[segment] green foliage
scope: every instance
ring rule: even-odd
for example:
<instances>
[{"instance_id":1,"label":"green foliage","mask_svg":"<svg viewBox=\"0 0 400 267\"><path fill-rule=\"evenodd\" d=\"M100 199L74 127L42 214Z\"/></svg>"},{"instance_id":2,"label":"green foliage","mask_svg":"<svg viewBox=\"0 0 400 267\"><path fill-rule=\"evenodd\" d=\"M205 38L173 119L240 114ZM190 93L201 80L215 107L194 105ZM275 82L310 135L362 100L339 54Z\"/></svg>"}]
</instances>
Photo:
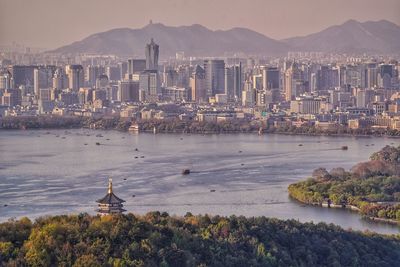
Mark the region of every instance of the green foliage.
<instances>
[{"instance_id":1,"label":"green foliage","mask_svg":"<svg viewBox=\"0 0 400 267\"><path fill-rule=\"evenodd\" d=\"M184 218L172 217L165 213L153 212L142 216L136 216L132 214L100 217L83 214L76 216L60 216L40 218L26 229L27 221L10 221L0 225L2 232L0 244L0 266L116 266L288 266L325 266L330 265L339 266L343 265L366 266L395 266L400 260L400 240L395 237L385 237L373 234L365 234L358 232L345 231L338 227L321 223L316 225L309 223L303 224L294 220L284 221L262 217L253 218L237 217L224 217L194 216L188 213ZM16 231L24 232L16 238Z\"/></svg>"},{"instance_id":2,"label":"green foliage","mask_svg":"<svg viewBox=\"0 0 400 267\"><path fill-rule=\"evenodd\" d=\"M370 217L378 217L384 219L399 220L400 216L400 187L399 166L400 148L387 146L380 151L375 153L371 157L371 161L357 164L351 170L351 172L346 172L341 168L334 168L329 174L324 168L319 168L313 172L313 177L304 181L292 184L288 188L290 196L304 203L315 204L330 200L333 204L346 205L352 205L360 208L361 214Z\"/></svg>"}]
</instances>

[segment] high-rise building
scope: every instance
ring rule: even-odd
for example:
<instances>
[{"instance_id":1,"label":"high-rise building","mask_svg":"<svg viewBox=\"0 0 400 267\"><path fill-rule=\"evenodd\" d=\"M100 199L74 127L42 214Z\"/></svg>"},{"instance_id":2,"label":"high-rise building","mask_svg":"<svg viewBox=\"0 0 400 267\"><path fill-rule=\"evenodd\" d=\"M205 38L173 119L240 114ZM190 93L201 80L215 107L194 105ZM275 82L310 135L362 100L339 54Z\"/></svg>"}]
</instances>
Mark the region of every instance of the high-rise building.
<instances>
[{"instance_id":1,"label":"high-rise building","mask_svg":"<svg viewBox=\"0 0 400 267\"><path fill-rule=\"evenodd\" d=\"M52 73L47 70L49 69L39 67L34 69L34 94L39 97L40 89L46 89L52 86Z\"/></svg>"},{"instance_id":2,"label":"high-rise building","mask_svg":"<svg viewBox=\"0 0 400 267\"><path fill-rule=\"evenodd\" d=\"M267 90L268 89L279 89L279 85L280 75L279 69L275 67L266 67L262 69L263 85L262 84L263 89Z\"/></svg>"},{"instance_id":3,"label":"high-rise building","mask_svg":"<svg viewBox=\"0 0 400 267\"><path fill-rule=\"evenodd\" d=\"M158 70L158 63L159 51L159 47L154 41L152 37L151 40L150 44L147 44L145 48L146 62L146 69L149 70Z\"/></svg>"},{"instance_id":4,"label":"high-rise building","mask_svg":"<svg viewBox=\"0 0 400 267\"><path fill-rule=\"evenodd\" d=\"M37 67L35 66L18 65L14 65L9 68L9 72L11 73L14 83L14 88L18 88L20 85L24 85L28 88L33 88L34 76L34 69Z\"/></svg>"},{"instance_id":5,"label":"high-rise building","mask_svg":"<svg viewBox=\"0 0 400 267\"><path fill-rule=\"evenodd\" d=\"M302 74L296 62L293 62L291 66L285 71L284 86L285 90L285 101L289 101L293 99L301 94L303 90L302 86L303 84L302 78Z\"/></svg>"},{"instance_id":6,"label":"high-rise building","mask_svg":"<svg viewBox=\"0 0 400 267\"><path fill-rule=\"evenodd\" d=\"M128 60L127 69L127 73L130 74L136 74L141 72L145 70L146 68L146 60L144 59L130 59Z\"/></svg>"},{"instance_id":7,"label":"high-rise building","mask_svg":"<svg viewBox=\"0 0 400 267\"><path fill-rule=\"evenodd\" d=\"M55 71L55 72L53 76L52 82L53 88L58 88L56 89L60 90L68 88L68 80L65 74L63 69L59 68Z\"/></svg>"},{"instance_id":8,"label":"high-rise building","mask_svg":"<svg viewBox=\"0 0 400 267\"><path fill-rule=\"evenodd\" d=\"M118 84L118 100L122 102L139 102L139 82L130 80L127 80L123 81L119 81Z\"/></svg>"},{"instance_id":9,"label":"high-rise building","mask_svg":"<svg viewBox=\"0 0 400 267\"><path fill-rule=\"evenodd\" d=\"M139 100L141 101L156 102L159 100L161 94L159 78L158 73L156 70L147 70L143 72L142 72L139 77L139 85L140 95L145 97L144 98Z\"/></svg>"},{"instance_id":10,"label":"high-rise building","mask_svg":"<svg viewBox=\"0 0 400 267\"><path fill-rule=\"evenodd\" d=\"M13 86L13 81L11 73L7 70L5 70L0 72L0 90L3 89L11 89Z\"/></svg>"},{"instance_id":11,"label":"high-rise building","mask_svg":"<svg viewBox=\"0 0 400 267\"><path fill-rule=\"evenodd\" d=\"M191 95L191 100L197 102L207 102L207 96L206 92L207 88L206 87L205 72L203 68L200 67L202 66L197 65L190 79Z\"/></svg>"},{"instance_id":12,"label":"high-rise building","mask_svg":"<svg viewBox=\"0 0 400 267\"><path fill-rule=\"evenodd\" d=\"M96 84L96 79L101 75L105 73L105 69L103 66L99 66L89 65L87 67L86 65L85 78L86 86L90 87L94 87Z\"/></svg>"},{"instance_id":13,"label":"high-rise building","mask_svg":"<svg viewBox=\"0 0 400 267\"><path fill-rule=\"evenodd\" d=\"M84 71L82 65L67 65L66 68L66 73L68 77L69 83L69 88L76 92L80 89L79 88L84 86Z\"/></svg>"},{"instance_id":14,"label":"high-rise building","mask_svg":"<svg viewBox=\"0 0 400 267\"><path fill-rule=\"evenodd\" d=\"M127 62L119 62L118 65L119 72L119 76L118 80L122 80L125 79L125 75L127 74Z\"/></svg>"},{"instance_id":15,"label":"high-rise building","mask_svg":"<svg viewBox=\"0 0 400 267\"><path fill-rule=\"evenodd\" d=\"M215 94L224 94L225 92L225 65L224 60L204 60L204 67L206 80L207 96L215 96Z\"/></svg>"}]
</instances>

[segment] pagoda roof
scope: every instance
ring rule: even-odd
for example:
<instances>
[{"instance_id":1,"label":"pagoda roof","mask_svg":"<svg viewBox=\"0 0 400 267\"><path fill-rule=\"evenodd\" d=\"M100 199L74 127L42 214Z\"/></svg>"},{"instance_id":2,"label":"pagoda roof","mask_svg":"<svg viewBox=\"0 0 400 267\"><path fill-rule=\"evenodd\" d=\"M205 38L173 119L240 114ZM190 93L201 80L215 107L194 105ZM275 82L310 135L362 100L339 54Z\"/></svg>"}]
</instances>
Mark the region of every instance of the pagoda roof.
<instances>
[{"instance_id":1,"label":"pagoda roof","mask_svg":"<svg viewBox=\"0 0 400 267\"><path fill-rule=\"evenodd\" d=\"M109 193L102 198L96 201L97 203L104 204L119 204L124 202L126 201L118 197L112 192L110 193Z\"/></svg>"}]
</instances>

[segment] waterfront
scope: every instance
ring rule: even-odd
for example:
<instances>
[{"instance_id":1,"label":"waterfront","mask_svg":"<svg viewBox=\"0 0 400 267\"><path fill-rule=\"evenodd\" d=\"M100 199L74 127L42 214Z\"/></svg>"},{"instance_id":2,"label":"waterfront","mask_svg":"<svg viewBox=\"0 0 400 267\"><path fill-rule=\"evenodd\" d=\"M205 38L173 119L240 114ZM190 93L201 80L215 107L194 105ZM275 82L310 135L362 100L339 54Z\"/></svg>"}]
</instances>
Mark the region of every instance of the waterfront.
<instances>
[{"instance_id":1,"label":"waterfront","mask_svg":"<svg viewBox=\"0 0 400 267\"><path fill-rule=\"evenodd\" d=\"M115 194L126 200L125 207L129 212L140 213L155 210L166 211L172 214L183 215L187 212L227 215L264 216L307 221L334 223L346 228L375 231L381 233L400 233L400 227L364 221L358 214L348 211L304 206L288 199L287 184L307 178L315 168L351 167L358 162L367 160L370 154L391 143L398 144L398 140L386 138L321 137L273 135L203 135L142 134L136 135L114 131L94 131L81 129L77 130L0 131L0 220L4 221L11 217L27 216L33 218L41 215L86 212L93 214L96 207L95 200L102 197L106 192L108 176L113 176ZM190 175L182 176L180 171L185 168L193 170ZM347 144L349 151L342 151L340 147ZM104 137L95 137L100 134Z\"/></svg>"}]
</instances>

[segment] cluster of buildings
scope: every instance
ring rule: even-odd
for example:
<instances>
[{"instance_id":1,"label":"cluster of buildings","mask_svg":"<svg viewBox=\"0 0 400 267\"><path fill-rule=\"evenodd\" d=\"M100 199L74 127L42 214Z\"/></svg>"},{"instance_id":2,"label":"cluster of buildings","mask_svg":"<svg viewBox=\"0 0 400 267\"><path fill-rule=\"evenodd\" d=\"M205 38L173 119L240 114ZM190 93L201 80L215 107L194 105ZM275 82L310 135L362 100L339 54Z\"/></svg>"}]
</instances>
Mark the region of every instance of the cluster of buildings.
<instances>
[{"instance_id":1,"label":"cluster of buildings","mask_svg":"<svg viewBox=\"0 0 400 267\"><path fill-rule=\"evenodd\" d=\"M25 58L0 54L0 116L18 116L50 114L61 116L86 116L91 117L116 116L146 119L160 119L173 118L215 121L240 119L272 121L276 125L288 125L297 126L305 123L319 125L346 125L352 128L373 127L383 127L399 129L400 103L400 95L399 62L394 59L380 56L364 56L358 57L326 55L322 53L290 53L285 58L186 58L183 52L178 52L175 58L159 62L160 47L152 39L144 48L144 58L131 58L123 59L110 55L82 55L71 58L60 55L40 55L41 64L20 64ZM165 105L175 105L174 111L165 111ZM35 56L29 55L29 62L35 62Z\"/></svg>"}]
</instances>

